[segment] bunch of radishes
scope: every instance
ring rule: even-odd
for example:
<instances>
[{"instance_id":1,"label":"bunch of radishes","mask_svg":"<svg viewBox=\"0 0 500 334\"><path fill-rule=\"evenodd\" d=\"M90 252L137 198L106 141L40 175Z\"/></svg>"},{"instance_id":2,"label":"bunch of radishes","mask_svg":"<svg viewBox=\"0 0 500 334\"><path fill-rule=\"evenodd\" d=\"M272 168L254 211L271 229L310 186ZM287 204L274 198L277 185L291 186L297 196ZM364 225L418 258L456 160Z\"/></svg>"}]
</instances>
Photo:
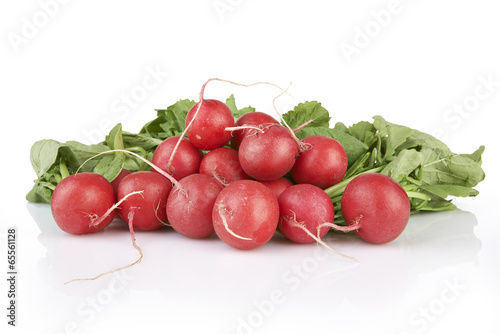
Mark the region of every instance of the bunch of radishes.
<instances>
[{"instance_id":1,"label":"bunch of radishes","mask_svg":"<svg viewBox=\"0 0 500 334\"><path fill-rule=\"evenodd\" d=\"M287 238L296 243L322 242L321 238L332 228L343 231L353 231L365 240L374 243L386 243L398 237L406 226L410 213L410 203L406 193L400 185L389 177L381 174L369 173L357 176L347 185L342 198L341 207L347 226L334 224L334 205L324 189L341 182L346 172L348 164L346 152L339 142L329 137L316 135L299 140L289 126L262 112L249 112L235 120L231 110L221 101L203 98L205 83L200 94L200 101L191 108L185 120L185 135L166 138L156 149L150 163L152 171L131 172L124 169L112 183L99 174L87 172L68 176L57 185L52 196L51 207L54 218L60 228L68 233L81 234L98 231L109 225L117 215L130 225L130 230L155 230L167 224L186 237L203 238L216 233L219 238L230 246L240 249L252 249L267 243L278 230Z\"/></svg>"}]
</instances>

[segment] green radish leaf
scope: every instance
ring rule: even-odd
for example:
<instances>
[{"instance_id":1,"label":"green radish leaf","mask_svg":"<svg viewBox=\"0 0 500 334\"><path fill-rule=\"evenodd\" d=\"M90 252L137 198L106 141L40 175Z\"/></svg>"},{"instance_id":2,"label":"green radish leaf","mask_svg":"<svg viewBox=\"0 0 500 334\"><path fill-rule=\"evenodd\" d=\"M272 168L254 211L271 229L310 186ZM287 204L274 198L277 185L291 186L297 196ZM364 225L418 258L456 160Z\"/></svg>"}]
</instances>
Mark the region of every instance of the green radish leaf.
<instances>
[{"instance_id":1,"label":"green radish leaf","mask_svg":"<svg viewBox=\"0 0 500 334\"><path fill-rule=\"evenodd\" d=\"M30 192L26 195L26 200L30 202L37 203L43 203L50 204L53 191L54 185L47 183L42 182L34 185Z\"/></svg>"},{"instance_id":2,"label":"green radish leaf","mask_svg":"<svg viewBox=\"0 0 500 334\"><path fill-rule=\"evenodd\" d=\"M462 186L456 185L424 185L419 188L421 189L434 194L440 197L445 198L449 196L464 197L470 197L477 196L479 192L476 190L469 187Z\"/></svg>"},{"instance_id":3,"label":"green radish leaf","mask_svg":"<svg viewBox=\"0 0 500 334\"><path fill-rule=\"evenodd\" d=\"M30 158L31 164L37 176L40 177L46 173L56 162L58 158L59 154L59 149L65 145L55 140L48 140L41 140L34 143L31 148L30 154Z\"/></svg>"},{"instance_id":4,"label":"green radish leaf","mask_svg":"<svg viewBox=\"0 0 500 334\"><path fill-rule=\"evenodd\" d=\"M426 147L422 151L423 158L422 163L422 182L426 185L433 185L446 184L473 187L477 185L480 181L484 180L485 176L484 172L481 167L481 163L474 160L466 156L457 154L448 154L438 150Z\"/></svg>"},{"instance_id":5,"label":"green radish leaf","mask_svg":"<svg viewBox=\"0 0 500 334\"><path fill-rule=\"evenodd\" d=\"M381 173L389 176L398 182L407 176L413 173L416 169L420 167L422 159L422 154L416 150L412 149L413 150L404 150L389 163L385 167L381 172Z\"/></svg>"},{"instance_id":6,"label":"green radish leaf","mask_svg":"<svg viewBox=\"0 0 500 334\"><path fill-rule=\"evenodd\" d=\"M456 209L456 205L454 205L451 201L440 198L436 200L432 200L428 202L417 211L432 211L436 212L454 210Z\"/></svg>"},{"instance_id":7,"label":"green radish leaf","mask_svg":"<svg viewBox=\"0 0 500 334\"><path fill-rule=\"evenodd\" d=\"M157 118L145 124L140 131L139 134L147 135L154 138L163 139L179 135L185 130L185 120L188 112L196 103L195 101L184 99L185 100L180 100L165 109L156 109L157 113Z\"/></svg>"},{"instance_id":8,"label":"green radish leaf","mask_svg":"<svg viewBox=\"0 0 500 334\"><path fill-rule=\"evenodd\" d=\"M254 112L256 109L250 106L240 109L238 109L236 105L235 100L234 94L230 94L232 95L228 98L227 98L225 103L229 108L233 114L236 119L249 112Z\"/></svg>"},{"instance_id":9,"label":"green radish leaf","mask_svg":"<svg viewBox=\"0 0 500 334\"><path fill-rule=\"evenodd\" d=\"M315 101L308 101L303 103L299 103L295 108L282 115L285 122L293 129L294 129L304 124L310 120L313 120L306 128L315 127L320 127L329 128L329 123L331 118L328 112L319 102Z\"/></svg>"},{"instance_id":10,"label":"green radish leaf","mask_svg":"<svg viewBox=\"0 0 500 334\"><path fill-rule=\"evenodd\" d=\"M444 153L450 154L452 153L446 144L431 135L421 132L417 130L413 129L412 133L410 135L403 144L399 146L396 153L402 150L407 149L414 148L420 151L422 149L426 147L431 148L437 149Z\"/></svg>"},{"instance_id":11,"label":"green radish leaf","mask_svg":"<svg viewBox=\"0 0 500 334\"><path fill-rule=\"evenodd\" d=\"M113 150L117 149L121 149L122 151L125 147L124 146L122 134L122 127L121 123L120 123L115 126L115 127L111 129L109 134L105 137L105 142L109 148ZM124 153L118 152L117 153L123 154Z\"/></svg>"},{"instance_id":12,"label":"green radish leaf","mask_svg":"<svg viewBox=\"0 0 500 334\"><path fill-rule=\"evenodd\" d=\"M356 138L361 141L365 143L373 136L375 132L375 128L372 123L365 121L361 121L349 127L349 133Z\"/></svg>"},{"instance_id":13,"label":"green radish leaf","mask_svg":"<svg viewBox=\"0 0 500 334\"><path fill-rule=\"evenodd\" d=\"M395 154L398 147L405 143L408 137L413 133L413 129L404 126L396 125L387 122L380 116L374 116L374 126L376 130L378 130L381 135L382 139L384 159L390 161Z\"/></svg>"},{"instance_id":14,"label":"green radish leaf","mask_svg":"<svg viewBox=\"0 0 500 334\"><path fill-rule=\"evenodd\" d=\"M125 155L120 152L116 152L121 154L119 157L116 153L114 154L104 155L99 157L99 161L94 168L93 172L97 173L103 176L110 182L114 180L118 176L122 169L125 161Z\"/></svg>"},{"instance_id":15,"label":"green radish leaf","mask_svg":"<svg viewBox=\"0 0 500 334\"><path fill-rule=\"evenodd\" d=\"M234 114L238 112L238 110L235 103L235 99L234 94L231 94L229 98L227 98L225 103L231 111Z\"/></svg>"},{"instance_id":16,"label":"green radish leaf","mask_svg":"<svg viewBox=\"0 0 500 334\"><path fill-rule=\"evenodd\" d=\"M153 151L157 146L163 142L163 140L156 138L151 137L144 134L135 134L127 132L122 132L123 143L125 148L138 147L142 148L146 151Z\"/></svg>"}]
</instances>

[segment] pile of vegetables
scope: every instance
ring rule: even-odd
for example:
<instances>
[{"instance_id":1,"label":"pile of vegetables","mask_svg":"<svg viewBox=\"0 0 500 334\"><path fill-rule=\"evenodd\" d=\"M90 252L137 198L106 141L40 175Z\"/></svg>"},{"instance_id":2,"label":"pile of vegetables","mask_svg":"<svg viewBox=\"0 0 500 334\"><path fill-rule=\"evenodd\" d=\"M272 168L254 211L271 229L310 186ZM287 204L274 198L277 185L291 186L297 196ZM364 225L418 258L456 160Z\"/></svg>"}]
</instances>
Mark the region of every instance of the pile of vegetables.
<instances>
[{"instance_id":1,"label":"pile of vegetables","mask_svg":"<svg viewBox=\"0 0 500 334\"><path fill-rule=\"evenodd\" d=\"M480 165L484 145L471 154L454 154L444 143L432 136L406 126L390 123L380 116L348 126L338 122L332 127L330 113L317 101L303 102L277 118L249 107L238 109L233 94L225 102L203 98L204 87L211 79L203 85L199 101L181 100L165 109L156 110L157 117L144 125L138 133L125 132L118 123L100 144L86 145L72 140L64 143L50 139L37 141L31 148L31 162L37 178L26 198L29 202L50 203L56 223L67 233L80 234L101 230L118 218L128 223L132 234L134 230L154 230L167 225L187 237L204 238L216 233L221 240L237 249L251 249L266 244L277 232L297 243L322 242L321 238L331 230L355 233L368 242L385 243L396 239L406 227L410 214L422 211L439 211L456 209L450 198L476 196L479 192L474 188L486 177Z\"/></svg>"}]
</instances>

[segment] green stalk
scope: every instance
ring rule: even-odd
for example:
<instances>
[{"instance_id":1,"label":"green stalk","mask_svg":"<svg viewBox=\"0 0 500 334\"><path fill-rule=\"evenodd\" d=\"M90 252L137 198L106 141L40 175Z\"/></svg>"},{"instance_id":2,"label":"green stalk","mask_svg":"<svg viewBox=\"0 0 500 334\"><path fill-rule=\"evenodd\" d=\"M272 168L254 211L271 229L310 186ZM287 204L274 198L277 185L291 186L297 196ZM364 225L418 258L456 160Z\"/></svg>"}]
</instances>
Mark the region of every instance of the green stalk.
<instances>
[{"instance_id":1,"label":"green stalk","mask_svg":"<svg viewBox=\"0 0 500 334\"><path fill-rule=\"evenodd\" d=\"M62 179L63 179L69 176L70 174L67 167L65 159L63 159L61 158L59 166L60 167L60 171Z\"/></svg>"},{"instance_id":2,"label":"green stalk","mask_svg":"<svg viewBox=\"0 0 500 334\"><path fill-rule=\"evenodd\" d=\"M406 191L407 194L409 198L415 198L420 199L425 201L429 201L430 199L431 198L427 195L419 192L413 191Z\"/></svg>"},{"instance_id":3,"label":"green stalk","mask_svg":"<svg viewBox=\"0 0 500 334\"><path fill-rule=\"evenodd\" d=\"M62 178L60 174L56 173L55 172L54 177L57 183L61 182L62 180Z\"/></svg>"}]
</instances>

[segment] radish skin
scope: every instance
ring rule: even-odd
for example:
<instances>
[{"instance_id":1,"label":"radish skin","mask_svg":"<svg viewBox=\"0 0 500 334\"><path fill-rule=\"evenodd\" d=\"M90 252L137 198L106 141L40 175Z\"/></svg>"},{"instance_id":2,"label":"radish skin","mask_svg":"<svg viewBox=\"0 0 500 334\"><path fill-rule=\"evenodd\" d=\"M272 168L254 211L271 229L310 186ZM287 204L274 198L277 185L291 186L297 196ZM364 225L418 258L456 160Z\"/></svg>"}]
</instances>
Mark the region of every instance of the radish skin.
<instances>
[{"instance_id":1,"label":"radish skin","mask_svg":"<svg viewBox=\"0 0 500 334\"><path fill-rule=\"evenodd\" d=\"M124 221L128 223L130 209L137 208L134 218L134 228L137 230L149 231L158 229L167 223L166 205L169 194L172 188L172 184L163 176L157 173L150 171L139 171L126 176L120 183L118 189L118 198L119 200L131 193L135 191L143 191L142 196L137 196L125 199L118 209L118 212Z\"/></svg>"},{"instance_id":2,"label":"radish skin","mask_svg":"<svg viewBox=\"0 0 500 334\"><path fill-rule=\"evenodd\" d=\"M294 165L291 171L291 175L296 183L309 183L324 189L334 185L342 180L347 170L348 162L346 151L339 142L332 138L318 135L314 135L303 138L302 143L309 148L301 152Z\"/></svg>"},{"instance_id":3,"label":"radish skin","mask_svg":"<svg viewBox=\"0 0 500 334\"><path fill-rule=\"evenodd\" d=\"M341 211L348 225L354 228L354 232L365 241L376 244L382 244L390 242L394 240L401 235L407 225L409 219L411 206L407 195L403 188L395 181L388 176L376 173L366 173L356 177L348 183L344 191L341 201Z\"/></svg>"},{"instance_id":4,"label":"radish skin","mask_svg":"<svg viewBox=\"0 0 500 334\"><path fill-rule=\"evenodd\" d=\"M198 173L201 161L203 156L202 152L193 145L188 138L182 138L178 136L174 136L166 139L155 149L152 159L152 163L164 171L170 174L177 180L179 180L191 174ZM175 154L173 152L177 144L177 148Z\"/></svg>"},{"instance_id":5,"label":"radish skin","mask_svg":"<svg viewBox=\"0 0 500 334\"><path fill-rule=\"evenodd\" d=\"M192 174L179 181L183 188L181 192L176 186L172 190L168 198L166 207L167 217L172 228L179 233L190 238L204 238L214 234L214 229L212 219L212 212L216 198L223 188L221 184L211 176L203 174Z\"/></svg>"},{"instance_id":6,"label":"radish skin","mask_svg":"<svg viewBox=\"0 0 500 334\"><path fill-rule=\"evenodd\" d=\"M290 180L284 177L279 178L279 179L271 181L260 181L260 182L271 190L278 200L283 191L292 186L293 184Z\"/></svg>"},{"instance_id":7,"label":"radish skin","mask_svg":"<svg viewBox=\"0 0 500 334\"><path fill-rule=\"evenodd\" d=\"M259 181L271 181L282 177L290 171L294 164L299 152L299 147L287 128L277 124L265 124L260 126L264 131L263 133L258 131L250 131L242 141L238 152L238 156L241 166L247 175Z\"/></svg>"},{"instance_id":8,"label":"radish skin","mask_svg":"<svg viewBox=\"0 0 500 334\"><path fill-rule=\"evenodd\" d=\"M54 219L58 226L64 231L71 234L85 234L95 232L103 229L109 225L113 220L115 216L114 210L108 211L114 205L116 200L113 188L109 182L99 174L88 172L71 175L63 179L56 187L52 196L51 203L51 211Z\"/></svg>"},{"instance_id":9,"label":"radish skin","mask_svg":"<svg viewBox=\"0 0 500 334\"><path fill-rule=\"evenodd\" d=\"M228 147L221 147L210 151L204 156L200 164L199 173L213 176L220 180L224 184L226 185L234 181L246 179L250 178L243 170L239 161L237 151Z\"/></svg>"},{"instance_id":10,"label":"radish skin","mask_svg":"<svg viewBox=\"0 0 500 334\"><path fill-rule=\"evenodd\" d=\"M316 186L308 184L297 184L288 188L282 193L278 199L280 210L280 214L279 229L285 237L294 242L299 243L312 243L323 237L331 229L323 223L333 223L335 214L333 204L329 196L320 188ZM318 239L311 237L311 234L317 236ZM298 228L299 224L305 228ZM308 233L303 229L307 229L310 233Z\"/></svg>"},{"instance_id":11,"label":"radish skin","mask_svg":"<svg viewBox=\"0 0 500 334\"><path fill-rule=\"evenodd\" d=\"M251 128L264 124L279 124L279 122L273 117L265 113L256 111L247 113L238 118L235 123L236 130L232 134L231 143L231 147L236 150L238 150L242 140L248 133ZM249 128L245 130L244 126L249 126Z\"/></svg>"},{"instance_id":12,"label":"radish skin","mask_svg":"<svg viewBox=\"0 0 500 334\"><path fill-rule=\"evenodd\" d=\"M277 200L273 193L266 187L257 181L249 180L239 180L230 184L221 191L217 197L212 212L212 216L215 232L222 241L235 248L245 250L254 249L263 245L271 239L275 232L278 224L279 214L279 208Z\"/></svg>"}]
</instances>

